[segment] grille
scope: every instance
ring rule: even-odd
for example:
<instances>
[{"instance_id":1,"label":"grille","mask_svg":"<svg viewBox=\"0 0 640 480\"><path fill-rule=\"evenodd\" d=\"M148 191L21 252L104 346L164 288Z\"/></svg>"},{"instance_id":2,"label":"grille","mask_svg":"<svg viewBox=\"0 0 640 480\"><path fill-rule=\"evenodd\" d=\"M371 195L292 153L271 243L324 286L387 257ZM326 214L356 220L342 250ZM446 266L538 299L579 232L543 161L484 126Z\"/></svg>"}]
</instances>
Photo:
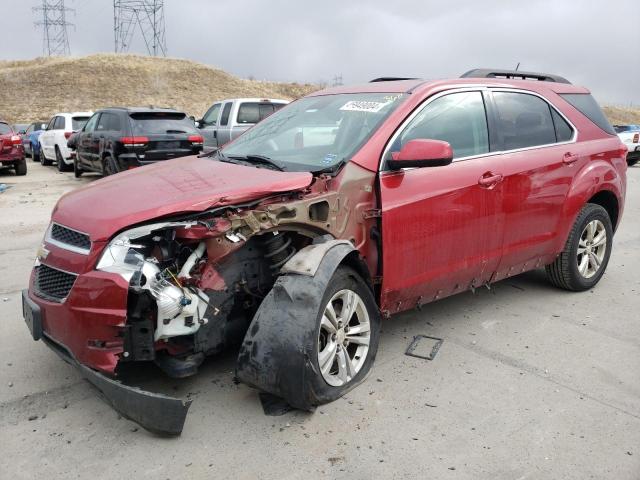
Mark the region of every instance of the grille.
<instances>
[{"instance_id":1,"label":"grille","mask_svg":"<svg viewBox=\"0 0 640 480\"><path fill-rule=\"evenodd\" d=\"M36 266L34 289L34 293L41 298L58 302L62 301L69 293L77 276L45 265Z\"/></svg>"},{"instance_id":2,"label":"grille","mask_svg":"<svg viewBox=\"0 0 640 480\"><path fill-rule=\"evenodd\" d=\"M51 238L61 243L85 250L90 250L91 243L88 235L76 231L54 223L51 230Z\"/></svg>"}]
</instances>

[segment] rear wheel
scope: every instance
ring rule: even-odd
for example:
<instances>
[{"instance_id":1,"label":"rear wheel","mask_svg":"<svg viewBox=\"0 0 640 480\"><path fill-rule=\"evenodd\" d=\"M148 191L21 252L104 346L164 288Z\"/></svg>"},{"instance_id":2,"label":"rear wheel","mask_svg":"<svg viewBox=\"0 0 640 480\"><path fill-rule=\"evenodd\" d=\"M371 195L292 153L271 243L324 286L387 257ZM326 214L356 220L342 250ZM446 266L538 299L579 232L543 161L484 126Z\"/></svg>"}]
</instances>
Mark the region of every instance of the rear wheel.
<instances>
[{"instance_id":1,"label":"rear wheel","mask_svg":"<svg viewBox=\"0 0 640 480\"><path fill-rule=\"evenodd\" d=\"M610 257L612 245L613 228L607 211L599 205L593 204L586 204L580 212L573 226L563 251L552 264L546 266L547 275L551 282L558 287L573 291L583 291L591 288L596 285L604 273Z\"/></svg>"},{"instance_id":2,"label":"rear wheel","mask_svg":"<svg viewBox=\"0 0 640 480\"><path fill-rule=\"evenodd\" d=\"M30 156L32 160L33 161L35 162L39 160L38 157L35 152L35 147L32 142L30 145Z\"/></svg>"},{"instance_id":3,"label":"rear wheel","mask_svg":"<svg viewBox=\"0 0 640 480\"><path fill-rule=\"evenodd\" d=\"M42 145L39 145L39 160L41 164L41 165L46 166L51 165L51 161L47 159L44 153Z\"/></svg>"},{"instance_id":4,"label":"rear wheel","mask_svg":"<svg viewBox=\"0 0 640 480\"><path fill-rule=\"evenodd\" d=\"M103 163L103 176L109 176L119 172L114 159L109 155L108 155L104 158Z\"/></svg>"},{"instance_id":5,"label":"rear wheel","mask_svg":"<svg viewBox=\"0 0 640 480\"><path fill-rule=\"evenodd\" d=\"M63 172L68 171L68 167L64 160L58 147L56 145L55 150L58 171Z\"/></svg>"},{"instance_id":6,"label":"rear wheel","mask_svg":"<svg viewBox=\"0 0 640 480\"><path fill-rule=\"evenodd\" d=\"M628 157L627 162L627 163L629 167L636 165L640 160L640 157L635 157L637 158L629 159Z\"/></svg>"},{"instance_id":7,"label":"rear wheel","mask_svg":"<svg viewBox=\"0 0 640 480\"><path fill-rule=\"evenodd\" d=\"M14 167L16 175L21 176L22 176L26 175L27 171L27 167L26 158L23 158L23 159L16 163Z\"/></svg>"},{"instance_id":8,"label":"rear wheel","mask_svg":"<svg viewBox=\"0 0 640 480\"><path fill-rule=\"evenodd\" d=\"M73 168L74 176L75 178L79 178L82 175L83 171L81 167L78 163L78 161L77 154L73 162Z\"/></svg>"}]
</instances>

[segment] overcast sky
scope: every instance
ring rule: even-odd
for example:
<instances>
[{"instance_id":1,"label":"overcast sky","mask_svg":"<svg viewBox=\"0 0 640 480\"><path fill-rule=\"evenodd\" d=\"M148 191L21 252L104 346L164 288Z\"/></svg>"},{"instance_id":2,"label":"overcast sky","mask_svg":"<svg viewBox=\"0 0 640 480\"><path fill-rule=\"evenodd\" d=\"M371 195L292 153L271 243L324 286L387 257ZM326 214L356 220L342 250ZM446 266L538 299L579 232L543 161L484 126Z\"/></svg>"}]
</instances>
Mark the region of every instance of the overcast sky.
<instances>
[{"instance_id":1,"label":"overcast sky","mask_svg":"<svg viewBox=\"0 0 640 480\"><path fill-rule=\"evenodd\" d=\"M433 78L455 77L474 67L514 68L519 61L520 69L561 74L573 82L589 87L601 103L640 104L640 24L637 19L640 7L638 0L601 1L597 0L452 0L448 1L404 0L165 0L166 33L169 56L187 58L216 66L236 75L264 79L331 83L335 75L342 75L344 84L362 82L377 76L388 75ZM42 33L32 25L35 18L32 7L41 4L41 0L0 0L0 59L24 59L42 54ZM71 51L74 56L113 50L113 0L66 0L67 6L77 10L69 19L77 26L70 30ZM131 47L131 52L146 53L139 36Z\"/></svg>"}]
</instances>

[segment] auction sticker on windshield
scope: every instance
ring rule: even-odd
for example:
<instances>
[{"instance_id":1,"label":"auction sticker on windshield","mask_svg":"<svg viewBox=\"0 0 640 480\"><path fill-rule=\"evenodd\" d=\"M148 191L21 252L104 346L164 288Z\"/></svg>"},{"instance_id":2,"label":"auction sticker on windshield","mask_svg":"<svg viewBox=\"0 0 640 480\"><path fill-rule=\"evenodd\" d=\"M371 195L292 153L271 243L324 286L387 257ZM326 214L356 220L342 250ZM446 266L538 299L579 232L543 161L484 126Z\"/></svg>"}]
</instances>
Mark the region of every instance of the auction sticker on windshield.
<instances>
[{"instance_id":1,"label":"auction sticker on windshield","mask_svg":"<svg viewBox=\"0 0 640 480\"><path fill-rule=\"evenodd\" d=\"M348 111L369 112L374 113L378 112L387 105L392 102L359 101L349 101L339 109L343 111Z\"/></svg>"}]
</instances>

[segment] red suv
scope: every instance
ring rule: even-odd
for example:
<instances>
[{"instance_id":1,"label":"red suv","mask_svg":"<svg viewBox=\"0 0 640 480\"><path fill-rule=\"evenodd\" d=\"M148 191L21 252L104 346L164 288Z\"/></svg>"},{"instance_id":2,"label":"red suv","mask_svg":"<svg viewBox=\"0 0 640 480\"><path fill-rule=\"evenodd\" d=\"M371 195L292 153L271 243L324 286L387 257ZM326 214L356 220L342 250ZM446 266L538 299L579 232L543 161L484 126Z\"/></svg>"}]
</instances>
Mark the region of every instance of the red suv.
<instances>
[{"instance_id":1,"label":"red suv","mask_svg":"<svg viewBox=\"0 0 640 480\"><path fill-rule=\"evenodd\" d=\"M10 167L14 169L16 174L20 176L26 175L27 169L26 160L21 136L7 123L0 120L0 164L4 167Z\"/></svg>"},{"instance_id":2,"label":"red suv","mask_svg":"<svg viewBox=\"0 0 640 480\"><path fill-rule=\"evenodd\" d=\"M339 397L364 380L376 356L381 318L533 269L545 267L552 284L574 292L590 289L601 279L611 254L613 234L621 218L625 195L626 150L587 90L554 75L474 70L455 80L379 79L368 84L320 91L289 104L214 154L168 161L100 180L63 196L56 206L23 299L24 315L34 338L43 340L103 391L115 407L147 428L176 435L182 428L188 403L128 387L112 379L139 362L154 362L169 375L181 378L195 373L204 357L238 345L237 379L307 411Z\"/></svg>"}]
</instances>

